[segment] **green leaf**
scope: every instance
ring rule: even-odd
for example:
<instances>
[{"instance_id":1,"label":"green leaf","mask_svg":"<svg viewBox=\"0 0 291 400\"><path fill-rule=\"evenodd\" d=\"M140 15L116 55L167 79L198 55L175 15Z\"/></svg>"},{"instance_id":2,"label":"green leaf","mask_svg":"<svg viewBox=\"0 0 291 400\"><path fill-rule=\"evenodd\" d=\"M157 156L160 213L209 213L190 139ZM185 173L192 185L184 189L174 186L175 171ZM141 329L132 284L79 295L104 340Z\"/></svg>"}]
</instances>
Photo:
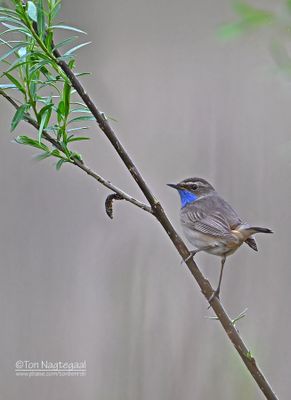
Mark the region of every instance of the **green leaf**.
<instances>
[{"instance_id":1,"label":"green leaf","mask_svg":"<svg viewBox=\"0 0 291 400\"><path fill-rule=\"evenodd\" d=\"M59 171L63 164L67 162L68 161L64 159L60 159L56 164L56 170Z\"/></svg>"},{"instance_id":2,"label":"green leaf","mask_svg":"<svg viewBox=\"0 0 291 400\"><path fill-rule=\"evenodd\" d=\"M44 61L41 61L37 63L30 69L30 73L31 75L35 73L36 71L41 70L41 67L42 69L44 65L50 64L51 63L47 60L42 60Z\"/></svg>"},{"instance_id":3,"label":"green leaf","mask_svg":"<svg viewBox=\"0 0 291 400\"><path fill-rule=\"evenodd\" d=\"M26 47L22 47L18 50L17 54L18 52L19 57L21 57L21 58L25 56L27 54L27 50Z\"/></svg>"},{"instance_id":4,"label":"green leaf","mask_svg":"<svg viewBox=\"0 0 291 400\"><path fill-rule=\"evenodd\" d=\"M24 88L21 84L15 77L8 73L4 73L11 82L24 94L26 93Z\"/></svg>"},{"instance_id":5,"label":"green leaf","mask_svg":"<svg viewBox=\"0 0 291 400\"><path fill-rule=\"evenodd\" d=\"M247 18L252 17L257 10L252 6L240 1L234 4L234 9L238 15L239 15L243 18Z\"/></svg>"},{"instance_id":6,"label":"green leaf","mask_svg":"<svg viewBox=\"0 0 291 400\"><path fill-rule=\"evenodd\" d=\"M71 153L71 157L76 158L81 161L83 161L82 156L80 153L73 152L75 153Z\"/></svg>"},{"instance_id":7,"label":"green leaf","mask_svg":"<svg viewBox=\"0 0 291 400\"><path fill-rule=\"evenodd\" d=\"M30 18L35 22L37 22L37 9L35 5L32 1L28 1L27 4L27 12Z\"/></svg>"},{"instance_id":8,"label":"green leaf","mask_svg":"<svg viewBox=\"0 0 291 400\"><path fill-rule=\"evenodd\" d=\"M69 44L76 40L79 37L77 36L72 36L60 42L55 45L54 49L57 49Z\"/></svg>"},{"instance_id":9,"label":"green leaf","mask_svg":"<svg viewBox=\"0 0 291 400\"><path fill-rule=\"evenodd\" d=\"M45 129L49 122L52 112L53 103L51 103L43 107L39 113L40 125L39 123L38 139L39 143L41 142L43 129Z\"/></svg>"},{"instance_id":10,"label":"green leaf","mask_svg":"<svg viewBox=\"0 0 291 400\"><path fill-rule=\"evenodd\" d=\"M65 53L64 53L63 57L66 57L70 55L79 49L91 43L92 42L86 42L81 44L80 44L69 50Z\"/></svg>"},{"instance_id":11,"label":"green leaf","mask_svg":"<svg viewBox=\"0 0 291 400\"><path fill-rule=\"evenodd\" d=\"M52 47L53 39L53 33L52 31L48 31L48 32L45 39L45 43L47 48L51 51Z\"/></svg>"},{"instance_id":12,"label":"green leaf","mask_svg":"<svg viewBox=\"0 0 291 400\"><path fill-rule=\"evenodd\" d=\"M59 158L64 158L64 157L58 149L54 149L51 151L51 155L52 155Z\"/></svg>"},{"instance_id":13,"label":"green leaf","mask_svg":"<svg viewBox=\"0 0 291 400\"><path fill-rule=\"evenodd\" d=\"M65 81L64 85L63 94L64 112L65 117L67 117L69 115L70 107L70 101L71 89L72 89L70 84L66 81Z\"/></svg>"},{"instance_id":14,"label":"green leaf","mask_svg":"<svg viewBox=\"0 0 291 400\"><path fill-rule=\"evenodd\" d=\"M29 145L29 146L33 147L49 152L49 148L44 144L43 143L39 143L38 141L26 136L19 136L15 138L15 142L19 144Z\"/></svg>"},{"instance_id":15,"label":"green leaf","mask_svg":"<svg viewBox=\"0 0 291 400\"><path fill-rule=\"evenodd\" d=\"M0 62L4 60L8 57L14 53L19 49L24 46L22 45L24 44L18 44L18 45L14 47L7 52L3 55L0 58Z\"/></svg>"},{"instance_id":16,"label":"green leaf","mask_svg":"<svg viewBox=\"0 0 291 400\"><path fill-rule=\"evenodd\" d=\"M68 134L70 132L72 132L82 130L88 130L88 127L84 126L79 127L67 129Z\"/></svg>"},{"instance_id":17,"label":"green leaf","mask_svg":"<svg viewBox=\"0 0 291 400\"><path fill-rule=\"evenodd\" d=\"M68 122L70 123L82 121L95 120L95 117L91 116L81 116L74 118Z\"/></svg>"},{"instance_id":18,"label":"green leaf","mask_svg":"<svg viewBox=\"0 0 291 400\"><path fill-rule=\"evenodd\" d=\"M21 26L25 28L26 28L25 24L22 23L19 19L19 18L10 17L6 16L0 16L0 22L11 22Z\"/></svg>"},{"instance_id":19,"label":"green leaf","mask_svg":"<svg viewBox=\"0 0 291 400\"><path fill-rule=\"evenodd\" d=\"M88 76L92 74L89 72L81 72L79 73L75 73L75 74L77 77Z\"/></svg>"},{"instance_id":20,"label":"green leaf","mask_svg":"<svg viewBox=\"0 0 291 400\"><path fill-rule=\"evenodd\" d=\"M11 9L4 7L0 7L0 12L4 14L9 14L13 16L18 16L17 12ZM2 3L3 5L3 2Z\"/></svg>"},{"instance_id":21,"label":"green leaf","mask_svg":"<svg viewBox=\"0 0 291 400\"><path fill-rule=\"evenodd\" d=\"M18 26L18 27L13 25L2 22L2 26L3 25L8 28L9 28L10 33L12 31L17 31L18 33L22 33L29 37L32 37L32 35L28 29L24 28L20 27L22 26Z\"/></svg>"},{"instance_id":22,"label":"green leaf","mask_svg":"<svg viewBox=\"0 0 291 400\"><path fill-rule=\"evenodd\" d=\"M16 89L17 87L13 84L0 84L0 89Z\"/></svg>"},{"instance_id":23,"label":"green leaf","mask_svg":"<svg viewBox=\"0 0 291 400\"><path fill-rule=\"evenodd\" d=\"M64 102L65 101L61 100L58 105L57 112L62 118L65 114L65 109Z\"/></svg>"},{"instance_id":24,"label":"green leaf","mask_svg":"<svg viewBox=\"0 0 291 400\"><path fill-rule=\"evenodd\" d=\"M58 13L59 13L61 6L61 0L58 0L52 7L50 14L51 16L51 20L54 20Z\"/></svg>"},{"instance_id":25,"label":"green leaf","mask_svg":"<svg viewBox=\"0 0 291 400\"><path fill-rule=\"evenodd\" d=\"M78 32L83 34L87 34L87 33L81 30L71 26L65 25L54 25L52 26L51 27L51 28L56 29L61 29L73 31Z\"/></svg>"},{"instance_id":26,"label":"green leaf","mask_svg":"<svg viewBox=\"0 0 291 400\"><path fill-rule=\"evenodd\" d=\"M12 120L11 125L11 132L14 131L17 126L21 120L22 120L27 109L27 105L26 104L22 104L17 110Z\"/></svg>"},{"instance_id":27,"label":"green leaf","mask_svg":"<svg viewBox=\"0 0 291 400\"><path fill-rule=\"evenodd\" d=\"M78 108L71 110L71 113L86 113L91 114L91 111L89 109L83 108Z\"/></svg>"},{"instance_id":28,"label":"green leaf","mask_svg":"<svg viewBox=\"0 0 291 400\"><path fill-rule=\"evenodd\" d=\"M37 21L38 33L41 38L43 38L45 30L45 18L44 11L43 0L38 0L37 5Z\"/></svg>"},{"instance_id":29,"label":"green leaf","mask_svg":"<svg viewBox=\"0 0 291 400\"><path fill-rule=\"evenodd\" d=\"M88 137L77 137L71 136L73 137L69 137L67 141L69 142L80 141L90 140L90 138Z\"/></svg>"},{"instance_id":30,"label":"green leaf","mask_svg":"<svg viewBox=\"0 0 291 400\"><path fill-rule=\"evenodd\" d=\"M235 10L241 18L241 22L247 27L251 27L269 23L273 22L275 17L274 16L271 12L259 9L252 6L243 2L237 2L234 6Z\"/></svg>"},{"instance_id":31,"label":"green leaf","mask_svg":"<svg viewBox=\"0 0 291 400\"><path fill-rule=\"evenodd\" d=\"M80 106L86 108L87 108L87 104L86 106L84 103L76 101L72 102L71 103L71 104Z\"/></svg>"},{"instance_id":32,"label":"green leaf","mask_svg":"<svg viewBox=\"0 0 291 400\"><path fill-rule=\"evenodd\" d=\"M49 152L46 152L36 155L35 159L39 161L43 160L51 156L51 153Z\"/></svg>"},{"instance_id":33,"label":"green leaf","mask_svg":"<svg viewBox=\"0 0 291 400\"><path fill-rule=\"evenodd\" d=\"M228 24L225 24L220 27L218 31L218 36L222 39L232 39L239 36L243 33L243 29L241 25L241 23L232 23Z\"/></svg>"}]
</instances>

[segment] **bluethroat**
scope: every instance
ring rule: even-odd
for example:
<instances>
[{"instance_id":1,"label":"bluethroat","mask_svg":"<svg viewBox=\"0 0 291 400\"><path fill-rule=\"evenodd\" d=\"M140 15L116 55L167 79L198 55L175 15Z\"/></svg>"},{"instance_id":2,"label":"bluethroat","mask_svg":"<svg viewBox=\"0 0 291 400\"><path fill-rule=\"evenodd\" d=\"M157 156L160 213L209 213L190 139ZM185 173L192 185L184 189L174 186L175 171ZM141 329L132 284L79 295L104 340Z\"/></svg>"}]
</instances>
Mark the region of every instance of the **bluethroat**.
<instances>
[{"instance_id":1,"label":"bluethroat","mask_svg":"<svg viewBox=\"0 0 291 400\"><path fill-rule=\"evenodd\" d=\"M236 212L215 190L213 186L204 179L195 177L184 180L177 184L168 184L168 186L176 189L179 193L181 200L181 207L180 218L184 234L190 243L195 246L195 250L190 252L190 257L194 257L198 252L203 251L221 257L221 266L219 280L217 288L209 300L210 302L215 296L219 297L224 265L227 257L232 254L244 243L250 246L253 250L257 251L257 246L253 235L257 233L273 233L270 229L250 225L242 221Z\"/></svg>"}]
</instances>

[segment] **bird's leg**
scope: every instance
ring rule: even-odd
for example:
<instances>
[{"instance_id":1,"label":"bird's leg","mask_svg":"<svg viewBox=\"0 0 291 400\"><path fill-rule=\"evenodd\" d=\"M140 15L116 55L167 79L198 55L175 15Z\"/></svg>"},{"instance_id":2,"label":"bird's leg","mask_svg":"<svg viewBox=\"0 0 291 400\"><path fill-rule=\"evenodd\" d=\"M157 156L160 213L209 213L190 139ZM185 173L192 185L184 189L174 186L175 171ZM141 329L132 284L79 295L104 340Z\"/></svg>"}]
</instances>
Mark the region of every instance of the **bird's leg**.
<instances>
[{"instance_id":1,"label":"bird's leg","mask_svg":"<svg viewBox=\"0 0 291 400\"><path fill-rule=\"evenodd\" d=\"M189 251L190 255L184 260L183 258L181 261L181 265L184 261L185 263L189 260L195 256L198 252L203 251L207 251L213 248L211 247L213 246L207 246L202 248Z\"/></svg>"},{"instance_id":2,"label":"bird's leg","mask_svg":"<svg viewBox=\"0 0 291 400\"><path fill-rule=\"evenodd\" d=\"M217 289L213 292L208 301L209 301L209 304L213 299L215 297L219 298L220 290L220 288L222 280L224 265L226 260L226 256L223 256L221 262L221 267L219 279L218 285Z\"/></svg>"}]
</instances>

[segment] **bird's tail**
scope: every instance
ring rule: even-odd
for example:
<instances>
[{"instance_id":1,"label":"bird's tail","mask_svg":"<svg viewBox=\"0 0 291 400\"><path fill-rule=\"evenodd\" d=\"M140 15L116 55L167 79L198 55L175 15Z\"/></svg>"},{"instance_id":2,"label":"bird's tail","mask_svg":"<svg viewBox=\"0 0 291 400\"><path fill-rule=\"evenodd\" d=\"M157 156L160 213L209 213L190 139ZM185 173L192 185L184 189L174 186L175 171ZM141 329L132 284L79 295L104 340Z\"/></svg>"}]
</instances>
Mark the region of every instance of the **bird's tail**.
<instances>
[{"instance_id":1,"label":"bird's tail","mask_svg":"<svg viewBox=\"0 0 291 400\"><path fill-rule=\"evenodd\" d=\"M245 230L248 231L252 232L252 234L259 233L273 233L272 230L268 229L269 228L254 227L250 227Z\"/></svg>"}]
</instances>

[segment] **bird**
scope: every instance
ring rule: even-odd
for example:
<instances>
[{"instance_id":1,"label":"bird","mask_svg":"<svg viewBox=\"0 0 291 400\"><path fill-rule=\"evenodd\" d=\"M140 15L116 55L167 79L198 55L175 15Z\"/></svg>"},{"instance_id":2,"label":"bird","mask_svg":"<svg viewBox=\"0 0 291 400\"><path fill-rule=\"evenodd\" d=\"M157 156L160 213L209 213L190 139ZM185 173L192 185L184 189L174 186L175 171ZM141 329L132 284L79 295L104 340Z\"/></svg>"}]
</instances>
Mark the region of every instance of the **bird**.
<instances>
[{"instance_id":1,"label":"bird","mask_svg":"<svg viewBox=\"0 0 291 400\"><path fill-rule=\"evenodd\" d=\"M209 182L202 178L195 177L185 179L176 184L168 184L168 186L177 190L180 196L181 203L180 220L184 234L187 239L196 249L190 251L190 255L185 261L195 256L197 253L203 251L221 257L221 265L218 286L209 299L210 303L214 297L219 298L224 266L227 257L232 254L244 243L250 246L254 251L258 251L257 245L253 235L257 233L273 233L271 229L250 225L243 221L233 207L218 194L215 189Z\"/></svg>"}]
</instances>

